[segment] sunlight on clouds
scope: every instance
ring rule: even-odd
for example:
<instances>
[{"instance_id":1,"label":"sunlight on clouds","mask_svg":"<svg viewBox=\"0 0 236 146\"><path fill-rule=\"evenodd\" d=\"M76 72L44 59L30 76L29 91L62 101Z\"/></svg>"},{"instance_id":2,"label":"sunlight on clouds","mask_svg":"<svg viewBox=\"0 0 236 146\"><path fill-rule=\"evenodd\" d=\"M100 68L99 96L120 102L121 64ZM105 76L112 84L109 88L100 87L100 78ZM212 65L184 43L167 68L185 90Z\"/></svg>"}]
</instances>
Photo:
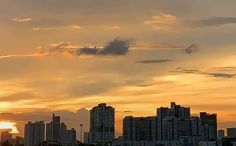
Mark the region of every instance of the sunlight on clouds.
<instances>
[{"instance_id":1,"label":"sunlight on clouds","mask_svg":"<svg viewBox=\"0 0 236 146\"><path fill-rule=\"evenodd\" d=\"M177 22L177 17L173 15L169 14L162 13L158 15L152 17L152 19L144 21L144 24L149 25L153 27L153 29L158 30L171 31L175 31L174 28L174 26Z\"/></svg>"},{"instance_id":2,"label":"sunlight on clouds","mask_svg":"<svg viewBox=\"0 0 236 146\"><path fill-rule=\"evenodd\" d=\"M11 106L9 102L0 102L0 112L2 110L9 109Z\"/></svg>"},{"instance_id":3,"label":"sunlight on clouds","mask_svg":"<svg viewBox=\"0 0 236 146\"><path fill-rule=\"evenodd\" d=\"M83 28L79 25L70 25L69 27L73 29L77 29L78 30Z\"/></svg>"},{"instance_id":4,"label":"sunlight on clouds","mask_svg":"<svg viewBox=\"0 0 236 146\"><path fill-rule=\"evenodd\" d=\"M183 74L179 75L167 75L163 77L159 78L161 77L157 77L153 79L157 81L160 80L161 78L161 80L169 82L175 82L179 84L189 84L198 83L203 81L207 79L202 75L194 74Z\"/></svg>"},{"instance_id":5,"label":"sunlight on clouds","mask_svg":"<svg viewBox=\"0 0 236 146\"><path fill-rule=\"evenodd\" d=\"M18 128L17 130L16 123L15 122L3 121L1 121L0 124L0 130L11 130L10 133L19 133Z\"/></svg>"},{"instance_id":6,"label":"sunlight on clouds","mask_svg":"<svg viewBox=\"0 0 236 146\"><path fill-rule=\"evenodd\" d=\"M32 21L32 19L30 18L13 18L12 21L19 22L20 23Z\"/></svg>"},{"instance_id":7,"label":"sunlight on clouds","mask_svg":"<svg viewBox=\"0 0 236 146\"><path fill-rule=\"evenodd\" d=\"M82 27L79 25L72 24L72 25L57 26L45 27L39 27L41 26L37 27L33 27L32 30L35 31L51 31L66 30L79 30L83 28L84 27Z\"/></svg>"}]
</instances>

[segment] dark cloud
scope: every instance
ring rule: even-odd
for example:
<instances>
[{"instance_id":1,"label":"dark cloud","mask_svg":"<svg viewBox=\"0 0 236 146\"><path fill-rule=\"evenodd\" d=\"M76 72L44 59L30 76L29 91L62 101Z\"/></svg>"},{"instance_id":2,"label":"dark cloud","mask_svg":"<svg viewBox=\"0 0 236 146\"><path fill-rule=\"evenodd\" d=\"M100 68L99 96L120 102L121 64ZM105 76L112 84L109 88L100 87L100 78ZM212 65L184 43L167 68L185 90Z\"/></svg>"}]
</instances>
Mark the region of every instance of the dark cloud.
<instances>
[{"instance_id":1,"label":"dark cloud","mask_svg":"<svg viewBox=\"0 0 236 146\"><path fill-rule=\"evenodd\" d=\"M71 56L90 55L95 55L93 56L100 55L98 56L110 55L117 56L126 55L129 51L131 41L130 40L126 40L114 39L114 40L108 43L108 44L101 48L95 48L97 47L92 48L88 47L80 48L77 46L72 45L70 42L61 42L57 44L52 44L53 46L52 48L46 51L45 51L41 49L37 50L35 53L31 54L16 54L4 55L0 55L0 59L10 58L19 57L33 57L52 56Z\"/></svg>"},{"instance_id":2,"label":"dark cloud","mask_svg":"<svg viewBox=\"0 0 236 146\"><path fill-rule=\"evenodd\" d=\"M130 46L131 41L130 40L126 40L114 39L114 40L110 42L106 45L103 48L99 49L95 47L96 48L88 48L90 47L85 48L81 48L76 51L76 55L106 55L124 55L128 53Z\"/></svg>"},{"instance_id":3,"label":"dark cloud","mask_svg":"<svg viewBox=\"0 0 236 146\"><path fill-rule=\"evenodd\" d=\"M228 78L232 78L236 76L236 74L232 74L222 73L205 73L207 74L214 77Z\"/></svg>"},{"instance_id":4,"label":"dark cloud","mask_svg":"<svg viewBox=\"0 0 236 146\"><path fill-rule=\"evenodd\" d=\"M178 67L180 68L175 68L177 69L171 72L179 73L192 74L198 74L207 75L212 77L221 78L232 78L236 76L236 73L228 73L216 72L204 71L198 70L184 69L186 68Z\"/></svg>"},{"instance_id":5,"label":"dark cloud","mask_svg":"<svg viewBox=\"0 0 236 146\"><path fill-rule=\"evenodd\" d=\"M84 47L86 48L82 48L78 50L76 54L79 55L96 55L98 53L99 49L95 48L94 48Z\"/></svg>"},{"instance_id":6,"label":"dark cloud","mask_svg":"<svg viewBox=\"0 0 236 146\"><path fill-rule=\"evenodd\" d=\"M110 42L102 49L97 53L100 55L124 55L128 53L131 41L130 40L126 40L114 39L114 40Z\"/></svg>"},{"instance_id":7,"label":"dark cloud","mask_svg":"<svg viewBox=\"0 0 236 146\"><path fill-rule=\"evenodd\" d=\"M163 63L170 62L173 60L167 59L161 59L157 60L144 60L136 61L136 63L145 64L154 64Z\"/></svg>"},{"instance_id":8,"label":"dark cloud","mask_svg":"<svg viewBox=\"0 0 236 146\"><path fill-rule=\"evenodd\" d=\"M210 18L201 20L193 21L189 22L190 25L194 27L203 27L214 26L218 26L228 24L235 24L236 22L236 18L234 17L214 17Z\"/></svg>"},{"instance_id":9,"label":"dark cloud","mask_svg":"<svg viewBox=\"0 0 236 146\"><path fill-rule=\"evenodd\" d=\"M122 111L125 113L133 113L133 111Z\"/></svg>"},{"instance_id":10,"label":"dark cloud","mask_svg":"<svg viewBox=\"0 0 236 146\"><path fill-rule=\"evenodd\" d=\"M197 44L191 44L191 45L184 49L184 50L187 54L191 54L199 50L199 48Z\"/></svg>"},{"instance_id":11,"label":"dark cloud","mask_svg":"<svg viewBox=\"0 0 236 146\"><path fill-rule=\"evenodd\" d=\"M114 40L108 43L108 44L101 48L95 48L97 47L91 48L93 47L76 48L76 46L74 46L69 42L61 42L48 51L46 52L43 51L44 54L48 54L49 56L60 55L70 55L74 56L87 55L125 55L128 53L130 46L131 41L127 40L114 39ZM43 52L41 51L40 51L41 53Z\"/></svg>"}]
</instances>

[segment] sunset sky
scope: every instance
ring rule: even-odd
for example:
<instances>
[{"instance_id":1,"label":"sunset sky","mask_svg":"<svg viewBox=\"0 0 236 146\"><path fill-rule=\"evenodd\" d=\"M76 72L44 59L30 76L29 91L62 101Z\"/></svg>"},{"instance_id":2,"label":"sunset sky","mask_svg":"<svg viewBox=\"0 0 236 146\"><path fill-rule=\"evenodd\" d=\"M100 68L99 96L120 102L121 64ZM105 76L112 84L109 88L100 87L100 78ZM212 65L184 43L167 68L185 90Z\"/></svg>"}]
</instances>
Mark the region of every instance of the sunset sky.
<instances>
[{"instance_id":1,"label":"sunset sky","mask_svg":"<svg viewBox=\"0 0 236 146\"><path fill-rule=\"evenodd\" d=\"M12 130L22 135L23 125L30 120L44 120L48 122L52 112L56 111L69 126L78 128L80 122L88 120L87 114L89 109L104 101L116 108L116 130L120 134L122 124L121 120L126 115L142 116L155 115L157 107L166 106L172 101L185 106L190 106L192 114L197 114L201 111L218 114L219 128L236 127L236 25L235 0L0 0L0 113L0 129L2 129L1 122L11 122ZM85 129L89 129L86 124Z\"/></svg>"}]
</instances>

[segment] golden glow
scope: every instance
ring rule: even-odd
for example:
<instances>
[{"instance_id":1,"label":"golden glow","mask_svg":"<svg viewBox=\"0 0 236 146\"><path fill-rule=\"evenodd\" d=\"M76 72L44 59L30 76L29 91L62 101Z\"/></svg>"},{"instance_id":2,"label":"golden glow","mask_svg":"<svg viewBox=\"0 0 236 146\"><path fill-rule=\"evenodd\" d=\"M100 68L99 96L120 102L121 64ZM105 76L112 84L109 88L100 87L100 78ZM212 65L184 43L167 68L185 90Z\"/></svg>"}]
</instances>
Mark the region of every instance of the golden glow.
<instances>
[{"instance_id":1,"label":"golden glow","mask_svg":"<svg viewBox=\"0 0 236 146\"><path fill-rule=\"evenodd\" d=\"M161 14L154 16L153 16L151 20L147 20L143 22L145 23L143 24L150 25L156 30L174 31L173 26L177 21L177 17L169 14L161 13Z\"/></svg>"},{"instance_id":2,"label":"golden glow","mask_svg":"<svg viewBox=\"0 0 236 146\"><path fill-rule=\"evenodd\" d=\"M10 108L10 106L9 102L0 102L0 109L6 109Z\"/></svg>"},{"instance_id":3,"label":"golden glow","mask_svg":"<svg viewBox=\"0 0 236 146\"><path fill-rule=\"evenodd\" d=\"M16 123L15 122L3 121L1 122L0 123L0 130L11 130L10 133L19 133L18 128L17 130Z\"/></svg>"}]
</instances>

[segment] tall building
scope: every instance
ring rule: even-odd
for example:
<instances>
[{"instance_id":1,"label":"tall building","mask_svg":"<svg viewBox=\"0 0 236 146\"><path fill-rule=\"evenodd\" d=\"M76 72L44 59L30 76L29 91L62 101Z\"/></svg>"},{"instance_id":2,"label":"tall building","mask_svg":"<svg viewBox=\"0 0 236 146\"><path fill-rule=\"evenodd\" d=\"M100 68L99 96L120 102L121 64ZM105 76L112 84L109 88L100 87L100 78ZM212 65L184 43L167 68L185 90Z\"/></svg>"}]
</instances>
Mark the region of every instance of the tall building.
<instances>
[{"instance_id":1,"label":"tall building","mask_svg":"<svg viewBox=\"0 0 236 146\"><path fill-rule=\"evenodd\" d=\"M152 140L156 140L157 138L157 117L136 117L128 116L123 119L123 136L125 141L136 141L147 140L151 141Z\"/></svg>"},{"instance_id":2,"label":"tall building","mask_svg":"<svg viewBox=\"0 0 236 146\"><path fill-rule=\"evenodd\" d=\"M65 123L61 123L60 130L60 139L61 145L65 146L66 144L67 146L67 125L66 127Z\"/></svg>"},{"instance_id":3,"label":"tall building","mask_svg":"<svg viewBox=\"0 0 236 146\"><path fill-rule=\"evenodd\" d=\"M190 118L191 124L191 130L190 128L191 132L191 136L200 136L201 134L201 121L199 117L197 116L193 116Z\"/></svg>"},{"instance_id":4,"label":"tall building","mask_svg":"<svg viewBox=\"0 0 236 146\"><path fill-rule=\"evenodd\" d=\"M158 127L158 140L160 140L169 139L166 137L167 133L162 133L171 129L168 128L166 126L164 131L164 122L165 120L165 125L172 120L172 121L176 119L189 119L190 117L190 108L188 107L183 107L179 105L175 105L177 104L175 102L171 102L170 108L165 107L161 107L157 109ZM171 136L173 139L174 135ZM173 125L172 127L174 128ZM171 132L170 130L169 132ZM177 135L179 134L176 135L178 137Z\"/></svg>"},{"instance_id":5,"label":"tall building","mask_svg":"<svg viewBox=\"0 0 236 146\"><path fill-rule=\"evenodd\" d=\"M74 128L70 129L72 130L67 130L67 145L72 145L76 143L76 132Z\"/></svg>"},{"instance_id":6,"label":"tall building","mask_svg":"<svg viewBox=\"0 0 236 146\"><path fill-rule=\"evenodd\" d=\"M178 118L182 118L183 119L191 117L190 116L190 108L188 107L181 107L180 105L176 105L176 103L175 102L171 102L170 116Z\"/></svg>"},{"instance_id":7,"label":"tall building","mask_svg":"<svg viewBox=\"0 0 236 146\"><path fill-rule=\"evenodd\" d=\"M170 112L169 108L165 107L161 107L157 109L157 113L158 123L159 128L158 126L158 140L163 140L164 139L163 132L162 133L163 129L163 120L168 117L170 116Z\"/></svg>"},{"instance_id":8,"label":"tall building","mask_svg":"<svg viewBox=\"0 0 236 146\"><path fill-rule=\"evenodd\" d=\"M227 128L227 136L230 138L236 138L236 128Z\"/></svg>"},{"instance_id":9,"label":"tall building","mask_svg":"<svg viewBox=\"0 0 236 146\"><path fill-rule=\"evenodd\" d=\"M115 137L115 131L114 127L115 121L115 110L113 107L109 106L108 106L104 103L102 103L95 107L90 111L90 129L91 139L91 143L99 143L103 144L105 143L109 143L113 141Z\"/></svg>"},{"instance_id":10,"label":"tall building","mask_svg":"<svg viewBox=\"0 0 236 146\"><path fill-rule=\"evenodd\" d=\"M60 123L61 125L60 120L60 116L56 116L53 112L52 121L49 123L47 123L46 128L46 140L49 141L53 142L58 144L61 143L60 136L60 125L61 127Z\"/></svg>"},{"instance_id":11,"label":"tall building","mask_svg":"<svg viewBox=\"0 0 236 146\"><path fill-rule=\"evenodd\" d=\"M6 141L11 142L12 140L12 134L9 133L9 131L5 131L1 132L1 142L5 142Z\"/></svg>"},{"instance_id":12,"label":"tall building","mask_svg":"<svg viewBox=\"0 0 236 146\"><path fill-rule=\"evenodd\" d=\"M219 129L221 130L218 130L218 139L221 139L225 137L225 131L223 129Z\"/></svg>"},{"instance_id":13,"label":"tall building","mask_svg":"<svg viewBox=\"0 0 236 146\"><path fill-rule=\"evenodd\" d=\"M84 140L82 141L86 144L89 144L90 142L90 133L89 132L85 132L83 138Z\"/></svg>"},{"instance_id":14,"label":"tall building","mask_svg":"<svg viewBox=\"0 0 236 146\"><path fill-rule=\"evenodd\" d=\"M36 123L28 122L25 126L25 140L24 138L25 142L25 146L34 146L39 145L43 143L45 138L45 125L44 121L39 121L41 122L34 122Z\"/></svg>"},{"instance_id":15,"label":"tall building","mask_svg":"<svg viewBox=\"0 0 236 146\"><path fill-rule=\"evenodd\" d=\"M215 114L209 114L205 112L201 112L200 115L202 129L201 133L202 132L203 139L207 141L212 140L216 140L217 138L217 115Z\"/></svg>"},{"instance_id":16,"label":"tall building","mask_svg":"<svg viewBox=\"0 0 236 146\"><path fill-rule=\"evenodd\" d=\"M49 123L47 123L46 130L46 140L51 143L55 144L64 145L62 146L70 145L74 144L76 141L76 130L72 128L71 130L67 130L67 127L65 123L61 123L60 116L56 116L53 112L52 121Z\"/></svg>"}]
</instances>

